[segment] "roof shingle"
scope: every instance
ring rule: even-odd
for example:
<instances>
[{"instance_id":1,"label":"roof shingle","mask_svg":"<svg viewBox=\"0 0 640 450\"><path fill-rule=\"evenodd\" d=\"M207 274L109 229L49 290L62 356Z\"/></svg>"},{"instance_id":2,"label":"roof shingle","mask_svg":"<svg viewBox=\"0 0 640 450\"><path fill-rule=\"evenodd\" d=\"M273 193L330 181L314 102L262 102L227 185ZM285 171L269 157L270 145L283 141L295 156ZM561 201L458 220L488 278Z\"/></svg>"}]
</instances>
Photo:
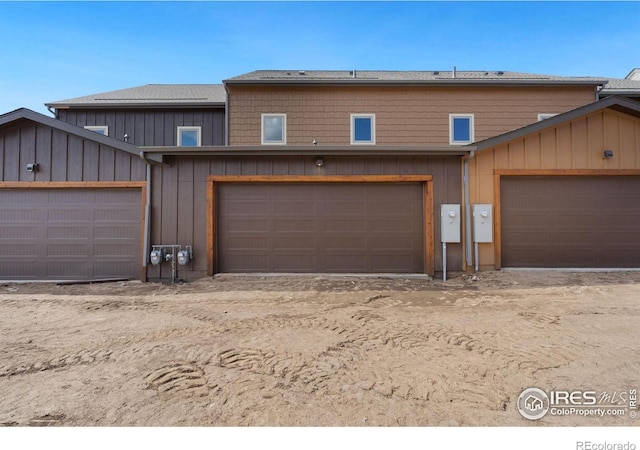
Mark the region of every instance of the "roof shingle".
<instances>
[{"instance_id":1,"label":"roof shingle","mask_svg":"<svg viewBox=\"0 0 640 450\"><path fill-rule=\"evenodd\" d=\"M148 106L158 107L167 106L223 106L226 98L224 86L220 84L149 84L141 86L80 97L46 103L46 106L55 108L60 107L79 106L100 107L113 106L122 107L131 106L135 107Z\"/></svg>"}]
</instances>

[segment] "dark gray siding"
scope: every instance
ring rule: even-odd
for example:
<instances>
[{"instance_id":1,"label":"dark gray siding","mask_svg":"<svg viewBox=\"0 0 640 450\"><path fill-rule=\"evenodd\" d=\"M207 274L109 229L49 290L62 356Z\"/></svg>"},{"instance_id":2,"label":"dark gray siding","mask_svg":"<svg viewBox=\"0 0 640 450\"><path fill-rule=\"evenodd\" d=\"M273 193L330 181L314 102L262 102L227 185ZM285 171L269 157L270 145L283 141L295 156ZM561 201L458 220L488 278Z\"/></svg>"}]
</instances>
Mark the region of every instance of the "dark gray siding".
<instances>
[{"instance_id":1,"label":"dark gray siding","mask_svg":"<svg viewBox=\"0 0 640 450\"><path fill-rule=\"evenodd\" d=\"M207 175L423 175L433 175L434 200L435 271L442 271L439 210L442 203L462 203L461 163L459 157L325 157L322 171L314 165L314 158L304 157L203 157L181 157L168 161L168 165L152 167L152 217L151 244L165 244L194 245L194 259L178 273L181 278L194 279L205 275L207 267L206 251L207 247L206 237L207 225L206 209L207 205ZM462 270L462 244L448 244L448 270ZM160 267L149 266L148 279L171 277L169 263Z\"/></svg>"},{"instance_id":2,"label":"dark gray siding","mask_svg":"<svg viewBox=\"0 0 640 450\"><path fill-rule=\"evenodd\" d=\"M110 136L123 141L126 133L129 137L128 143L138 146L177 146L177 126L202 126L202 146L224 145L224 109L185 109L181 110L109 109L59 109L58 114L58 119L77 126L108 126Z\"/></svg>"},{"instance_id":3,"label":"dark gray siding","mask_svg":"<svg viewBox=\"0 0 640 450\"><path fill-rule=\"evenodd\" d=\"M139 157L47 126L25 120L19 121L14 125L0 130L0 181L145 181L145 164ZM26 169L26 164L36 162L40 165L36 173L29 173Z\"/></svg>"}]
</instances>

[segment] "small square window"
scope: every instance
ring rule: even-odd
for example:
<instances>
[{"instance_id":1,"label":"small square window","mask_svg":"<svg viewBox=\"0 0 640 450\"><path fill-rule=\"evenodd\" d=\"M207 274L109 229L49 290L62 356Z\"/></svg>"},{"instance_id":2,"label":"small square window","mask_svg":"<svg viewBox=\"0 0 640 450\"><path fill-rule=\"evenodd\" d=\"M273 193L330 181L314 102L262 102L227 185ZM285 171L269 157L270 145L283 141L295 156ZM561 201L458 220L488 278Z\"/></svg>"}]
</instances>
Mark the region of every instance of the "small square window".
<instances>
[{"instance_id":1,"label":"small square window","mask_svg":"<svg viewBox=\"0 0 640 450\"><path fill-rule=\"evenodd\" d=\"M375 144L375 114L351 114L351 144Z\"/></svg>"},{"instance_id":2,"label":"small square window","mask_svg":"<svg viewBox=\"0 0 640 450\"><path fill-rule=\"evenodd\" d=\"M177 129L177 146L186 147L197 147L201 146L201 127L197 127L179 126Z\"/></svg>"},{"instance_id":3,"label":"small square window","mask_svg":"<svg viewBox=\"0 0 640 450\"><path fill-rule=\"evenodd\" d=\"M262 114L262 144L286 144L286 114Z\"/></svg>"},{"instance_id":4,"label":"small square window","mask_svg":"<svg viewBox=\"0 0 640 450\"><path fill-rule=\"evenodd\" d=\"M108 126L85 126L84 128L91 131L101 134L105 136L108 136Z\"/></svg>"},{"instance_id":5,"label":"small square window","mask_svg":"<svg viewBox=\"0 0 640 450\"><path fill-rule=\"evenodd\" d=\"M474 114L450 114L450 145L458 145L469 144L474 141Z\"/></svg>"}]
</instances>

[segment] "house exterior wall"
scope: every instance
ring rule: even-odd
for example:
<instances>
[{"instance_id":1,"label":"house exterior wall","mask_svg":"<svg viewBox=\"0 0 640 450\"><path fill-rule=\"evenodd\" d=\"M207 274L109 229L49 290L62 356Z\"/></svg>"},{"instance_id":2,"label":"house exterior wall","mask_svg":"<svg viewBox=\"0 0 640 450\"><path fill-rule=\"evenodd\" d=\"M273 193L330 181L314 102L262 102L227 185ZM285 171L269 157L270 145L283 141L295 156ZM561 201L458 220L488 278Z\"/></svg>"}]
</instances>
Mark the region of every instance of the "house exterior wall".
<instances>
[{"instance_id":1,"label":"house exterior wall","mask_svg":"<svg viewBox=\"0 0 640 450\"><path fill-rule=\"evenodd\" d=\"M20 121L13 126L0 129L0 181L11 182L70 182L121 181L145 181L145 163L137 156L40 124L29 121ZM26 170L26 164L36 162L40 165L36 172L31 173Z\"/></svg>"},{"instance_id":2,"label":"house exterior wall","mask_svg":"<svg viewBox=\"0 0 640 450\"><path fill-rule=\"evenodd\" d=\"M324 157L325 166L321 169L315 166L313 157L189 157L183 156L169 161L166 165L153 167L151 180L152 188L151 200L153 207L151 215L151 245L167 244L193 245L194 259L186 266L180 266L178 276L184 279L194 279L207 275L207 177L211 175L398 175L432 175L434 210L438 210L441 203L462 203L461 165L459 157ZM462 248L460 244L450 244L447 253L449 270L462 270ZM150 280L171 277L169 264L148 267L147 275ZM439 220L434 220L436 241L435 250L435 271L442 271L442 257L439 240L440 232Z\"/></svg>"},{"instance_id":3,"label":"house exterior wall","mask_svg":"<svg viewBox=\"0 0 640 450\"><path fill-rule=\"evenodd\" d=\"M576 172L586 174L618 174L631 170L640 170L640 119L609 109L605 109L562 124L536 132L495 147L482 150L469 160L470 204L481 203L495 204L498 194L495 172L511 170L523 175L530 174L571 174ZM493 269L496 264L495 243L480 244L480 266ZM603 158L604 149L610 149L615 153L612 158ZM499 233L499 217L496 213L494 233Z\"/></svg>"},{"instance_id":4,"label":"house exterior wall","mask_svg":"<svg viewBox=\"0 0 640 450\"><path fill-rule=\"evenodd\" d=\"M177 146L177 126L202 126L202 146L224 145L224 109L220 108L196 109L75 109L57 109L57 119L78 126L108 126L109 136L123 141L126 133L129 137L128 143L139 146Z\"/></svg>"},{"instance_id":5,"label":"house exterior wall","mask_svg":"<svg viewBox=\"0 0 640 450\"><path fill-rule=\"evenodd\" d=\"M229 145L259 145L261 141L261 113L287 113L287 145L308 145L315 139L321 145L350 145L350 113L376 113L376 145L449 145L449 113L475 114L475 142L536 122L539 113L561 113L595 101L594 86L569 87L514 86L510 87L477 86L473 87L415 87L387 86L377 87L355 86L252 86L228 84Z\"/></svg>"}]
</instances>

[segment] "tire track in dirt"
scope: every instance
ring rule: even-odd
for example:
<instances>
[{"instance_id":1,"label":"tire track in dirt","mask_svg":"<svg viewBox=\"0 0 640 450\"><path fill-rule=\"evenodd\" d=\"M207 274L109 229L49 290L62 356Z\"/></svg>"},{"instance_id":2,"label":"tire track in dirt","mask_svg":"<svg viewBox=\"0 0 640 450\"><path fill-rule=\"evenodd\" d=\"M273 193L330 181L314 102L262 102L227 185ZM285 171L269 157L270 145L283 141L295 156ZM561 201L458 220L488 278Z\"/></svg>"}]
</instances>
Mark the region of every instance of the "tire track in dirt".
<instances>
[{"instance_id":1,"label":"tire track in dirt","mask_svg":"<svg viewBox=\"0 0 640 450\"><path fill-rule=\"evenodd\" d=\"M24 375L49 370L67 368L80 365L85 365L109 361L112 355L112 350L107 348L101 348L94 350L80 350L76 352L64 353L60 356L32 362L28 362L17 365L9 365L0 368L0 378L18 375Z\"/></svg>"},{"instance_id":2,"label":"tire track in dirt","mask_svg":"<svg viewBox=\"0 0 640 450\"><path fill-rule=\"evenodd\" d=\"M207 396L212 389L208 385L204 376L205 372L202 368L194 364L187 362L174 362L155 370L146 376L144 380L147 384L148 388L154 389L160 394L172 394L178 392L185 395L202 396ZM218 390L219 386L213 386L214 391Z\"/></svg>"},{"instance_id":3,"label":"tire track in dirt","mask_svg":"<svg viewBox=\"0 0 640 450\"><path fill-rule=\"evenodd\" d=\"M337 379L345 379L345 384L389 398L395 395L403 398L425 402L434 394L434 386L444 386L448 375L445 371L441 374L436 366L433 370L434 374L427 382L406 371L383 373L367 369L368 363L377 352L388 352L387 348L404 351L429 350L436 352L443 346L466 352L472 352L484 358L493 355L498 350L462 333L440 327L425 333L419 332L404 324L381 325L388 320L371 309L360 308L351 315L352 322L348 323L336 321L326 318L291 318L274 317L244 324L255 330L256 325L262 328L277 328L285 324L289 327L299 326L307 328L313 326L339 334L342 340L314 357L305 359L303 354L278 354L257 349L229 349L219 353L218 358L220 367L274 376L288 385L298 385L307 393L327 392L329 380L335 385ZM495 410L502 408L507 396L502 392L494 394L476 387L483 377L468 371L474 379L457 387L459 396L475 397L478 403L488 404ZM362 379L355 379L350 373L355 370ZM404 331L393 333L398 328ZM341 392L328 392L330 394L338 394Z\"/></svg>"}]
</instances>

